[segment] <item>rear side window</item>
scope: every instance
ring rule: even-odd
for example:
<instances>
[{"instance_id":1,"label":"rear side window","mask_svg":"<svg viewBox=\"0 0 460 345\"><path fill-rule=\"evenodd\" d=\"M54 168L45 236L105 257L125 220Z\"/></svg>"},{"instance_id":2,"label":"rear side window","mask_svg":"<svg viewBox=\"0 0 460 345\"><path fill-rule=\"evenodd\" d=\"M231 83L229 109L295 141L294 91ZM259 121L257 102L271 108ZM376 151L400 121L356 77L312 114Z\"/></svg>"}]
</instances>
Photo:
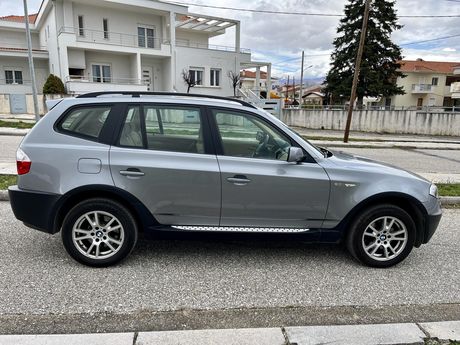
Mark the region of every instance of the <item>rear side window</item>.
<instances>
[{"instance_id":1,"label":"rear side window","mask_svg":"<svg viewBox=\"0 0 460 345\"><path fill-rule=\"evenodd\" d=\"M170 107L151 105L135 105L128 108L124 125L120 136L119 143L122 146L144 148L151 150L190 153L205 153L202 126L200 112L200 108L188 107Z\"/></svg>"},{"instance_id":2,"label":"rear side window","mask_svg":"<svg viewBox=\"0 0 460 345\"><path fill-rule=\"evenodd\" d=\"M100 133L105 122L111 110L111 106L93 106L81 107L76 108L67 113L64 118L60 122L58 127L61 131L78 136L86 137L91 139L95 139L99 138Z\"/></svg>"}]
</instances>

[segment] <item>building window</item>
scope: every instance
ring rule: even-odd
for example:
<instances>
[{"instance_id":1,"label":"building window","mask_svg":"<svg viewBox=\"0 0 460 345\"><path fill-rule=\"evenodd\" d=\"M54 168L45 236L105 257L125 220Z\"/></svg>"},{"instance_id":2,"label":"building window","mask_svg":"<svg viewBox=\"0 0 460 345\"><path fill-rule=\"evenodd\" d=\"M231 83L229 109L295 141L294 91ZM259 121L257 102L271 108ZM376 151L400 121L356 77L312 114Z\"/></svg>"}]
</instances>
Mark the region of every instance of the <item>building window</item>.
<instances>
[{"instance_id":1,"label":"building window","mask_svg":"<svg viewBox=\"0 0 460 345\"><path fill-rule=\"evenodd\" d=\"M140 47L153 48L155 47L155 30L152 28L138 26L138 46Z\"/></svg>"},{"instance_id":2,"label":"building window","mask_svg":"<svg viewBox=\"0 0 460 345\"><path fill-rule=\"evenodd\" d=\"M92 67L92 78L93 82L108 83L110 83L112 79L111 76L111 66L107 64L93 64Z\"/></svg>"},{"instance_id":3,"label":"building window","mask_svg":"<svg viewBox=\"0 0 460 345\"><path fill-rule=\"evenodd\" d=\"M78 32L79 36L85 36L84 29L84 22L83 17L84 16L80 15L78 17Z\"/></svg>"},{"instance_id":4,"label":"building window","mask_svg":"<svg viewBox=\"0 0 460 345\"><path fill-rule=\"evenodd\" d=\"M433 86L437 86L438 84L439 79L438 77L434 77L433 76L431 85Z\"/></svg>"},{"instance_id":5,"label":"building window","mask_svg":"<svg viewBox=\"0 0 460 345\"><path fill-rule=\"evenodd\" d=\"M109 32L108 23L108 19L104 18L103 21L103 31L104 39L109 39Z\"/></svg>"},{"instance_id":6,"label":"building window","mask_svg":"<svg viewBox=\"0 0 460 345\"><path fill-rule=\"evenodd\" d=\"M189 71L191 79L192 82L196 85L203 85L203 77L204 69L202 68L191 67Z\"/></svg>"},{"instance_id":7,"label":"building window","mask_svg":"<svg viewBox=\"0 0 460 345\"><path fill-rule=\"evenodd\" d=\"M5 76L6 84L23 84L23 78L22 71L16 70L5 70Z\"/></svg>"},{"instance_id":8,"label":"building window","mask_svg":"<svg viewBox=\"0 0 460 345\"><path fill-rule=\"evenodd\" d=\"M210 85L213 86L220 86L220 82L221 70L219 69L211 69L210 72Z\"/></svg>"}]
</instances>

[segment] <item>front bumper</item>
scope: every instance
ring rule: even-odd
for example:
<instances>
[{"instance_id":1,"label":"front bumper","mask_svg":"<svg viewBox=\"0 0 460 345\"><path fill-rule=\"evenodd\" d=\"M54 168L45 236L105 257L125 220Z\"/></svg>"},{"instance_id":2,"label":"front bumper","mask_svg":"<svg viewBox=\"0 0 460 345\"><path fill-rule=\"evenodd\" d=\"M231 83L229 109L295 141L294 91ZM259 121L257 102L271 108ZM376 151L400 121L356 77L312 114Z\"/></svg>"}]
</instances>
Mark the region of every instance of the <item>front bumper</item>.
<instances>
[{"instance_id":1,"label":"front bumper","mask_svg":"<svg viewBox=\"0 0 460 345\"><path fill-rule=\"evenodd\" d=\"M438 226L442 216L442 211L441 207L440 200L436 198L432 198L431 202L424 205L427 209L428 212L425 216L425 231L422 242L424 244L428 243L432 237L436 230Z\"/></svg>"},{"instance_id":2,"label":"front bumper","mask_svg":"<svg viewBox=\"0 0 460 345\"><path fill-rule=\"evenodd\" d=\"M55 209L60 196L61 195L40 192L23 190L15 186L11 186L8 190L11 207L16 218L24 223L25 225L34 229L49 233L54 233Z\"/></svg>"}]
</instances>

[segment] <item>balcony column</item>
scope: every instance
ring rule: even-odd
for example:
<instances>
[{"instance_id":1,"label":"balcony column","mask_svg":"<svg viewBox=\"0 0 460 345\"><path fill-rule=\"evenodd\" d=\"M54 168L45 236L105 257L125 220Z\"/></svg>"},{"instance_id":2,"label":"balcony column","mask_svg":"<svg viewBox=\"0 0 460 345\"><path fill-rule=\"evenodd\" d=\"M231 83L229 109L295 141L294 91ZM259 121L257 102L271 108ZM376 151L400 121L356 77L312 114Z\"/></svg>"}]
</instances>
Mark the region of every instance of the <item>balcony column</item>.
<instances>
[{"instance_id":1,"label":"balcony column","mask_svg":"<svg viewBox=\"0 0 460 345\"><path fill-rule=\"evenodd\" d=\"M136 77L139 83L142 84L142 68L141 55L140 53L136 53L136 67L137 75Z\"/></svg>"},{"instance_id":2,"label":"balcony column","mask_svg":"<svg viewBox=\"0 0 460 345\"><path fill-rule=\"evenodd\" d=\"M270 94L271 94L272 85L271 74L271 63L268 63L267 66L266 87L267 85L267 97L265 98L269 99L271 98Z\"/></svg>"},{"instance_id":3,"label":"balcony column","mask_svg":"<svg viewBox=\"0 0 460 345\"><path fill-rule=\"evenodd\" d=\"M176 62L176 27L175 22L176 24L175 16L176 18L176 13L174 12L170 12L169 23L170 35L171 57L170 78L170 82L168 86L170 85L169 91L177 90L176 85L176 67L177 69Z\"/></svg>"},{"instance_id":4,"label":"balcony column","mask_svg":"<svg viewBox=\"0 0 460 345\"><path fill-rule=\"evenodd\" d=\"M258 66L257 65L256 70L255 92L260 99L260 66Z\"/></svg>"},{"instance_id":5,"label":"balcony column","mask_svg":"<svg viewBox=\"0 0 460 345\"><path fill-rule=\"evenodd\" d=\"M235 29L235 50L236 54L235 61L235 73L239 74L239 73L241 69L240 62L241 44L240 40L241 41L240 31L241 31L240 27L240 23L239 20L236 24Z\"/></svg>"}]
</instances>

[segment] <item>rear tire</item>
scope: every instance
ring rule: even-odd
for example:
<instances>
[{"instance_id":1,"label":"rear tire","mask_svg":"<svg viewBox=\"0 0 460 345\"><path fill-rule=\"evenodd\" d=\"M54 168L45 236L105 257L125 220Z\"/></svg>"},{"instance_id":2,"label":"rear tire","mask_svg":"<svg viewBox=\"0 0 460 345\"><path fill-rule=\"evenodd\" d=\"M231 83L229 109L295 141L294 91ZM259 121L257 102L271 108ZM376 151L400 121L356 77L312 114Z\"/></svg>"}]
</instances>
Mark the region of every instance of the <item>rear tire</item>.
<instances>
[{"instance_id":1,"label":"rear tire","mask_svg":"<svg viewBox=\"0 0 460 345\"><path fill-rule=\"evenodd\" d=\"M82 201L71 209L64 219L61 234L64 247L72 258L81 263L89 266L100 267L104 267L116 264L128 256L133 249L137 241L138 229L135 221L130 212L122 205L110 199L100 198L96 198Z\"/></svg>"},{"instance_id":2,"label":"rear tire","mask_svg":"<svg viewBox=\"0 0 460 345\"><path fill-rule=\"evenodd\" d=\"M368 266L381 268L390 267L397 264L405 259L411 251L415 243L416 227L414 221L408 213L399 207L389 204L384 204L371 207L360 214L352 224L347 236L346 243L349 252L358 260L362 263Z\"/></svg>"}]
</instances>

